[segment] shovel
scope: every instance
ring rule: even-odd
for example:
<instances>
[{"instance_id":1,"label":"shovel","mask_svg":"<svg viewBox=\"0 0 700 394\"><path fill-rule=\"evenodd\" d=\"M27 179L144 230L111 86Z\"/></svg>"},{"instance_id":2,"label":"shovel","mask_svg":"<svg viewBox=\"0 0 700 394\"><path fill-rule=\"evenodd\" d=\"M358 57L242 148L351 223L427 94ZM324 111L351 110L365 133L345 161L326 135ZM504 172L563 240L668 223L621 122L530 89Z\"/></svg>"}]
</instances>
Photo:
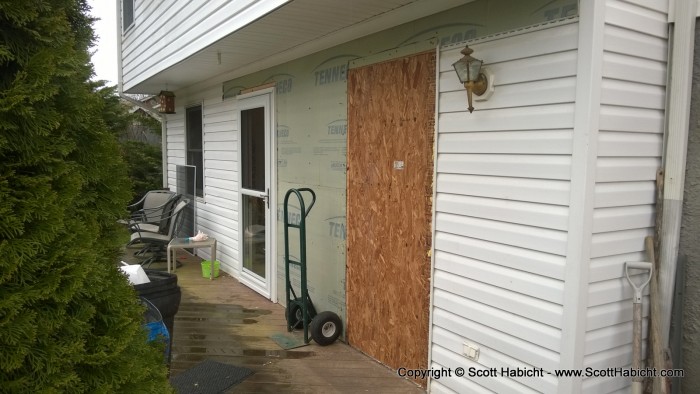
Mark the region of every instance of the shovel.
<instances>
[{"instance_id":1,"label":"shovel","mask_svg":"<svg viewBox=\"0 0 700 394\"><path fill-rule=\"evenodd\" d=\"M634 290L633 303L633 348L632 369L641 370L642 358L641 350L642 342L642 297L643 289L647 286L651 279L653 268L652 263L646 262L625 262L625 274L630 284ZM645 281L638 286L631 280L629 271L632 269L643 270L648 270L648 276ZM643 377L635 376L632 380L632 394L641 394L643 390Z\"/></svg>"}]
</instances>

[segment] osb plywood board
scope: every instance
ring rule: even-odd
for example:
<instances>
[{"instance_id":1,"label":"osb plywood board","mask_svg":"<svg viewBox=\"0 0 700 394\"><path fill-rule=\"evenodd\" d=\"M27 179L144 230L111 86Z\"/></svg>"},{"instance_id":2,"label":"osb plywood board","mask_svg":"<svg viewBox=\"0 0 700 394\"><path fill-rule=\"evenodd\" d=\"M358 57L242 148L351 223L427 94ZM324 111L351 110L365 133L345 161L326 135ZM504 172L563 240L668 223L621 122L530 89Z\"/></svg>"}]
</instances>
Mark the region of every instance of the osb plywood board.
<instances>
[{"instance_id":1,"label":"osb plywood board","mask_svg":"<svg viewBox=\"0 0 700 394\"><path fill-rule=\"evenodd\" d=\"M427 368L429 309L429 291L431 227L431 212L435 111L435 52L427 53L350 70L348 74L347 257L347 325L348 343L392 368Z\"/></svg>"}]
</instances>

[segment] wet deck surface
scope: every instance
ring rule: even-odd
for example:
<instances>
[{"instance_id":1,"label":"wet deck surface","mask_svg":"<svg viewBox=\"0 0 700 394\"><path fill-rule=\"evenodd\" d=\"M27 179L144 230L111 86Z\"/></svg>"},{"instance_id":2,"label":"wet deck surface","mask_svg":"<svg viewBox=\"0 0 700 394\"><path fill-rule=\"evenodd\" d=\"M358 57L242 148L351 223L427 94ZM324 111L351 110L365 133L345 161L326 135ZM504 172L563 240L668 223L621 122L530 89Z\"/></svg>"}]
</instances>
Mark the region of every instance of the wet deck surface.
<instances>
[{"instance_id":1,"label":"wet deck surface","mask_svg":"<svg viewBox=\"0 0 700 394\"><path fill-rule=\"evenodd\" d=\"M248 368L254 371L253 375L225 392L232 393L422 393L426 392L412 382L399 377L391 370L339 341L323 348L312 341L309 345L290 350L284 350L269 337L274 334L287 334L283 307L278 304L273 304L228 275L224 274L212 281L202 277L198 258L182 253L179 258L183 265L177 270L179 284L182 291L182 299L179 310L175 317L171 369L171 376L175 376L207 359ZM154 264L151 268L164 268L165 264ZM294 332L302 339L302 332Z\"/></svg>"}]
</instances>

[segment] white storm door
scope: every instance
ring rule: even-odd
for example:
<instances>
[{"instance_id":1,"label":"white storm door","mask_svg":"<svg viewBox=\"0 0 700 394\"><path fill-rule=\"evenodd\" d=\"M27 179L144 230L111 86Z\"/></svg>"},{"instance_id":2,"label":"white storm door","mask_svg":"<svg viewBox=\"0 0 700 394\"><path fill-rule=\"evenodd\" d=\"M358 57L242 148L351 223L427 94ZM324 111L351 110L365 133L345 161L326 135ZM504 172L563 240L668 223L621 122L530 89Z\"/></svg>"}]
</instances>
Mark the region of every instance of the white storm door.
<instances>
[{"instance_id":1,"label":"white storm door","mask_svg":"<svg viewBox=\"0 0 700 394\"><path fill-rule=\"evenodd\" d=\"M272 92L266 90L240 96L237 101L239 126L239 180L240 184L239 203L239 253L241 264L241 282L268 298L274 300L274 296L273 235L271 207L274 202L269 200L272 195L273 163L272 107Z\"/></svg>"}]
</instances>

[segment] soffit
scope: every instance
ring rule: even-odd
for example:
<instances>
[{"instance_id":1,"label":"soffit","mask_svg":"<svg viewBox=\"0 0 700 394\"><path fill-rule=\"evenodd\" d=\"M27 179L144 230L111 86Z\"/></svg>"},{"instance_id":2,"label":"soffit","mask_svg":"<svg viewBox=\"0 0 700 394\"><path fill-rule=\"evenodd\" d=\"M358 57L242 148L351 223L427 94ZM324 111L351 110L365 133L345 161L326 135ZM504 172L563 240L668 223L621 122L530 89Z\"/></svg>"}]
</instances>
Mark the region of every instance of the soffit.
<instances>
[{"instance_id":1,"label":"soffit","mask_svg":"<svg viewBox=\"0 0 700 394\"><path fill-rule=\"evenodd\" d=\"M469 0L303 0L294 0L220 40L186 59L131 86L123 86L126 93L157 93L167 86L169 90L177 90L214 78L230 79L279 64L370 34L470 2Z\"/></svg>"}]
</instances>

